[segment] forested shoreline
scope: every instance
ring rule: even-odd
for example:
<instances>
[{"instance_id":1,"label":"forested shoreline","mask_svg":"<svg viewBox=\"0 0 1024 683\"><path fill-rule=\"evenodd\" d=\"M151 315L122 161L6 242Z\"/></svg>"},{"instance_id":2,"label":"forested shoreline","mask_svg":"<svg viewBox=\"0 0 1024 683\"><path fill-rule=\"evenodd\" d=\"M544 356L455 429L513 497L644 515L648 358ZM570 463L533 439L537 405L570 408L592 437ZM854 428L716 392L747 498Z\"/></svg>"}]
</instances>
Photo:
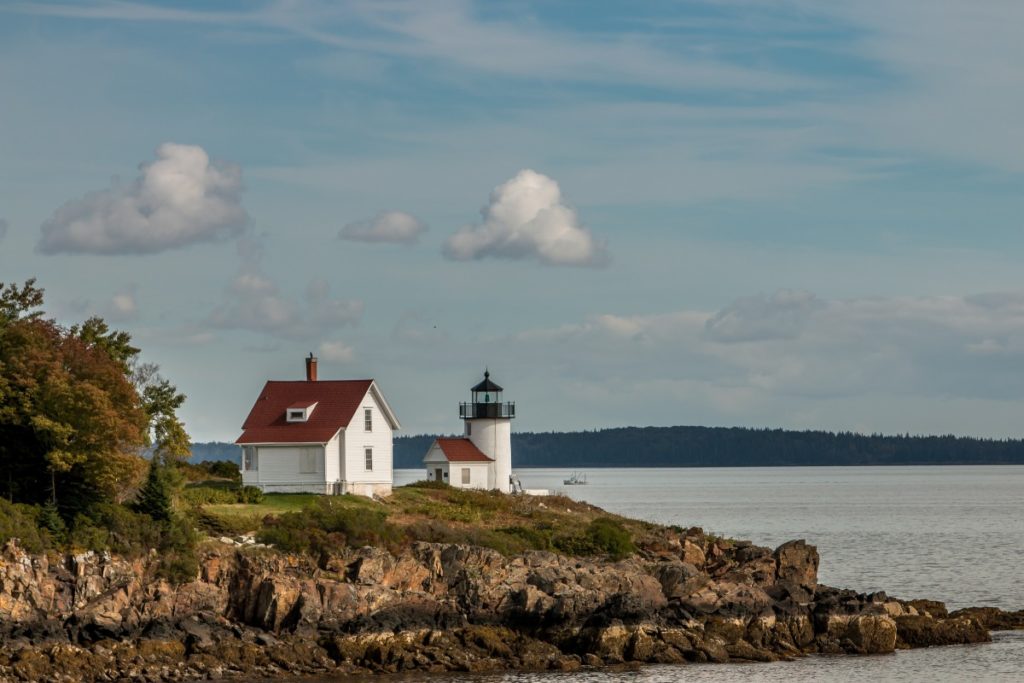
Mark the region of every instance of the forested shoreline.
<instances>
[{"instance_id":1,"label":"forested shoreline","mask_svg":"<svg viewBox=\"0 0 1024 683\"><path fill-rule=\"evenodd\" d=\"M513 466L521 468L674 467L935 465L985 465L1024 464L1024 439L999 440L957 436L873 435L840 432L686 426L670 427L626 427L580 432L512 433ZM397 436L394 441L395 468L418 469L435 435ZM238 460L238 447L227 442L193 443L193 460Z\"/></svg>"}]
</instances>

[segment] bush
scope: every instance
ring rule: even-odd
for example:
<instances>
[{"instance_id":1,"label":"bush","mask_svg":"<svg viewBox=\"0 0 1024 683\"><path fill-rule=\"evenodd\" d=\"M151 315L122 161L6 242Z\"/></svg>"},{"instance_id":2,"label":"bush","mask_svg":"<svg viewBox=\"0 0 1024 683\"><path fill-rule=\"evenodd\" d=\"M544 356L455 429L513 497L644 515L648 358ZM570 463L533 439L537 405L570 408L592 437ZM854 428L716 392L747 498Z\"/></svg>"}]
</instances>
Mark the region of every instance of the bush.
<instances>
[{"instance_id":1,"label":"bush","mask_svg":"<svg viewBox=\"0 0 1024 683\"><path fill-rule=\"evenodd\" d=\"M238 491L238 502L245 504L260 504L263 500L263 491L259 487L253 486L242 486Z\"/></svg>"},{"instance_id":2,"label":"bush","mask_svg":"<svg viewBox=\"0 0 1024 683\"><path fill-rule=\"evenodd\" d=\"M634 553L636 549L630 533L618 522L610 518L597 518L588 525L587 533L596 547L614 559L622 559Z\"/></svg>"},{"instance_id":3,"label":"bush","mask_svg":"<svg viewBox=\"0 0 1024 683\"><path fill-rule=\"evenodd\" d=\"M111 503L96 505L88 514L79 514L75 519L68 537L70 547L96 551L110 550L111 552L132 557L141 556L160 546L163 530L166 523L157 521L145 513L133 511L122 505Z\"/></svg>"},{"instance_id":4,"label":"bush","mask_svg":"<svg viewBox=\"0 0 1024 683\"><path fill-rule=\"evenodd\" d=\"M194 482L203 481L211 479L223 479L238 483L241 483L241 475L238 465L230 461L205 461L198 463L180 462L176 463L177 470L189 481Z\"/></svg>"},{"instance_id":5,"label":"bush","mask_svg":"<svg viewBox=\"0 0 1024 683\"><path fill-rule=\"evenodd\" d=\"M618 521L605 517L595 519L579 534L556 537L553 541L554 547L566 554L581 556L606 555L615 560L622 559L634 553L636 549L629 532Z\"/></svg>"},{"instance_id":6,"label":"bush","mask_svg":"<svg viewBox=\"0 0 1024 683\"><path fill-rule=\"evenodd\" d=\"M182 500L191 505L206 505L229 504L260 504L263 500L263 491L256 486L230 487L204 486L193 486L184 489L181 494Z\"/></svg>"},{"instance_id":7,"label":"bush","mask_svg":"<svg viewBox=\"0 0 1024 683\"><path fill-rule=\"evenodd\" d=\"M418 481L405 485L411 488L430 489L451 489L452 487L447 483L442 481L426 480L418 480Z\"/></svg>"},{"instance_id":8,"label":"bush","mask_svg":"<svg viewBox=\"0 0 1024 683\"><path fill-rule=\"evenodd\" d=\"M237 489L224 488L208 486L186 487L180 494L182 500L191 505L235 504L239 502L239 494Z\"/></svg>"},{"instance_id":9,"label":"bush","mask_svg":"<svg viewBox=\"0 0 1024 683\"><path fill-rule=\"evenodd\" d=\"M76 518L69 534L68 544L73 549L85 549L99 552L108 550L114 553L129 557L139 557L147 555L151 549L158 551L160 558L157 575L174 583L180 583L194 579L198 571L198 560L195 549L198 538L189 521L176 515L167 520L155 520L147 514L133 511L122 505L110 503L96 506L88 515L80 514Z\"/></svg>"},{"instance_id":10,"label":"bush","mask_svg":"<svg viewBox=\"0 0 1024 683\"><path fill-rule=\"evenodd\" d=\"M199 570L199 564L196 549L198 535L187 520L177 517L172 519L163 526L159 548L161 560L156 574L174 584L184 583L195 579Z\"/></svg>"},{"instance_id":11,"label":"bush","mask_svg":"<svg viewBox=\"0 0 1024 683\"><path fill-rule=\"evenodd\" d=\"M498 532L520 539L527 549L541 550L550 550L552 546L551 532L549 531L518 526L498 529Z\"/></svg>"},{"instance_id":12,"label":"bush","mask_svg":"<svg viewBox=\"0 0 1024 683\"><path fill-rule=\"evenodd\" d=\"M241 473L239 467L236 463L228 461L203 461L196 465L197 469L204 471L211 477L223 478L239 482L241 481Z\"/></svg>"},{"instance_id":13,"label":"bush","mask_svg":"<svg viewBox=\"0 0 1024 683\"><path fill-rule=\"evenodd\" d=\"M303 510L268 518L257 535L257 541L270 544L286 552L304 553L312 555L328 554L334 548L346 546L359 547L366 545L381 545L393 547L403 542L403 534L398 528L388 522L384 511L363 507L350 507L344 504L336 504L331 498L323 498Z\"/></svg>"},{"instance_id":14,"label":"bush","mask_svg":"<svg viewBox=\"0 0 1024 683\"><path fill-rule=\"evenodd\" d=\"M4 499L0 499L0 545L12 539L17 539L19 546L28 552L37 553L50 548L54 545L54 540L47 531L40 528L39 523L40 507L31 505L11 503Z\"/></svg>"}]
</instances>

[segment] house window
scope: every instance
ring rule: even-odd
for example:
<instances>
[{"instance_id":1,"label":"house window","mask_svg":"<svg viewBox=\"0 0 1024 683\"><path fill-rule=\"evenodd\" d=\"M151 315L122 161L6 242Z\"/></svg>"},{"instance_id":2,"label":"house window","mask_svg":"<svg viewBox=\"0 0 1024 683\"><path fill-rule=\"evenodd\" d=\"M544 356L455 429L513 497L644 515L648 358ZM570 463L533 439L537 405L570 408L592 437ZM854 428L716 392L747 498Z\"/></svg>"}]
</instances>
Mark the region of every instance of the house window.
<instances>
[{"instance_id":1,"label":"house window","mask_svg":"<svg viewBox=\"0 0 1024 683\"><path fill-rule=\"evenodd\" d=\"M369 447L364 448L365 468L366 471L373 471L373 450Z\"/></svg>"},{"instance_id":2,"label":"house window","mask_svg":"<svg viewBox=\"0 0 1024 683\"><path fill-rule=\"evenodd\" d=\"M287 416L287 421L292 422L301 421L305 421L305 409L289 409Z\"/></svg>"},{"instance_id":3,"label":"house window","mask_svg":"<svg viewBox=\"0 0 1024 683\"><path fill-rule=\"evenodd\" d=\"M305 474L313 474L318 472L317 462L319 453L317 448L303 448L300 452L300 473Z\"/></svg>"},{"instance_id":4,"label":"house window","mask_svg":"<svg viewBox=\"0 0 1024 683\"><path fill-rule=\"evenodd\" d=\"M248 446L243 448L243 469L246 471L253 471L258 470L258 455L255 447Z\"/></svg>"},{"instance_id":5,"label":"house window","mask_svg":"<svg viewBox=\"0 0 1024 683\"><path fill-rule=\"evenodd\" d=\"M364 431L372 431L373 428L372 423L372 409L366 408L364 411Z\"/></svg>"},{"instance_id":6,"label":"house window","mask_svg":"<svg viewBox=\"0 0 1024 683\"><path fill-rule=\"evenodd\" d=\"M471 437L472 433L472 423L467 421L466 426L466 435Z\"/></svg>"},{"instance_id":7,"label":"house window","mask_svg":"<svg viewBox=\"0 0 1024 683\"><path fill-rule=\"evenodd\" d=\"M471 472L470 468L461 468L461 481L463 485L469 485L471 478Z\"/></svg>"}]
</instances>

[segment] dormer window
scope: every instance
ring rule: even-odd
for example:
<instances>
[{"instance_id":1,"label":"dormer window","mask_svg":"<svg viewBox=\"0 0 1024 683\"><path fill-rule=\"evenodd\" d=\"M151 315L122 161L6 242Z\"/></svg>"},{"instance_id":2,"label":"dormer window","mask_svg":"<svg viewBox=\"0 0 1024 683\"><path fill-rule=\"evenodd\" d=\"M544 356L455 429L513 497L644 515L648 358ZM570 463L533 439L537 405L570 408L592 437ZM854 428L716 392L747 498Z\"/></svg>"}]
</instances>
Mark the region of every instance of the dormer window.
<instances>
[{"instance_id":1,"label":"dormer window","mask_svg":"<svg viewBox=\"0 0 1024 683\"><path fill-rule=\"evenodd\" d=\"M303 403L290 406L286 409L286 420L288 423L301 422L306 422L309 418L317 404L316 402L310 402L308 403Z\"/></svg>"}]
</instances>

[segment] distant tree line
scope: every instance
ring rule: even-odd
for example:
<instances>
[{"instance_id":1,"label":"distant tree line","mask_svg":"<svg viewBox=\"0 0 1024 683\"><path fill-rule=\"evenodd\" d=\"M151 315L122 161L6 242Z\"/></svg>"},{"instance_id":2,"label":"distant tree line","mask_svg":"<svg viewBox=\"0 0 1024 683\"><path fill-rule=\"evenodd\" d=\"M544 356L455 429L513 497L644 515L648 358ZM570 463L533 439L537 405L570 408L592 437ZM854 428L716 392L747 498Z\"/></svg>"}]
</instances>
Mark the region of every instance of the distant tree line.
<instances>
[{"instance_id":1,"label":"distant tree line","mask_svg":"<svg viewBox=\"0 0 1024 683\"><path fill-rule=\"evenodd\" d=\"M513 465L520 468L551 467L576 468L611 467L686 467L896 465L1024 464L1024 439L1001 440L951 436L871 435L843 432L677 426L673 427L628 427L579 432L512 433ZM422 468L422 459L436 437L432 435L397 436L394 441L394 467L402 469ZM237 445L223 442L192 443L192 462L223 460L238 463L240 450Z\"/></svg>"},{"instance_id":2,"label":"distant tree line","mask_svg":"<svg viewBox=\"0 0 1024 683\"><path fill-rule=\"evenodd\" d=\"M673 427L625 427L582 432L512 433L513 466L581 468L610 467L692 467L900 465L1024 464L1024 439L999 440L951 436L871 435L843 432L677 426ZM395 468L420 468L423 457L435 437L430 435L396 437L394 444Z\"/></svg>"}]
</instances>

